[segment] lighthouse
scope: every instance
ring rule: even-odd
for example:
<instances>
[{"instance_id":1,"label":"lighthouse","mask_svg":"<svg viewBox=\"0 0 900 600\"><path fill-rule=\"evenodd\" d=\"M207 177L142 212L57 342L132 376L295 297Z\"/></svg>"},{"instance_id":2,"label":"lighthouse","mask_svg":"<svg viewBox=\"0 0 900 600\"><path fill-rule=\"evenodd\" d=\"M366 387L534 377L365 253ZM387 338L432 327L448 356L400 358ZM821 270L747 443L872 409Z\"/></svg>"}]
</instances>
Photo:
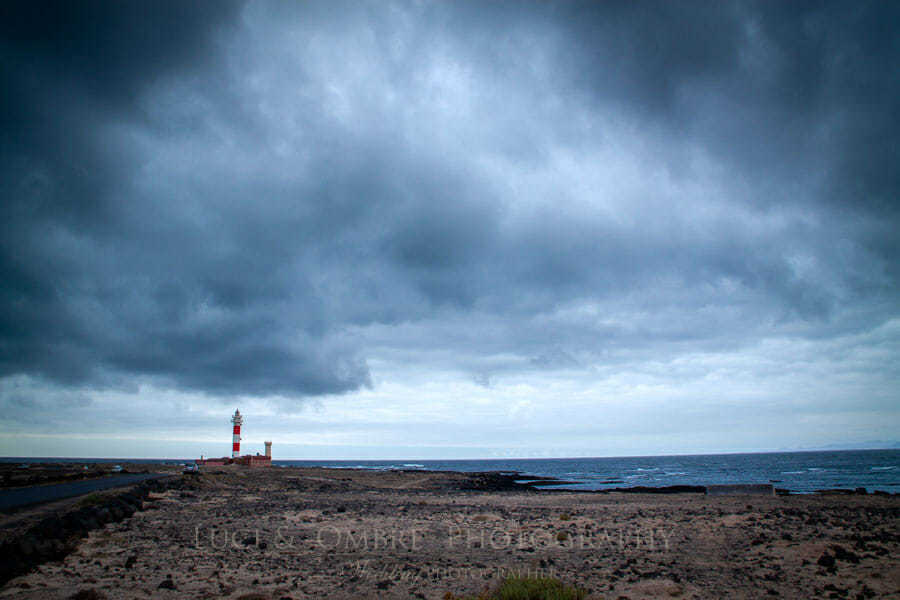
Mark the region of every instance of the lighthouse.
<instances>
[{"instance_id":1,"label":"lighthouse","mask_svg":"<svg viewBox=\"0 0 900 600\"><path fill-rule=\"evenodd\" d=\"M243 422L243 417L237 408L231 419L233 426L232 449L232 457L210 458L204 459L202 456L196 463L205 467L215 466L238 465L250 467L266 467L271 466L272 462L271 447L273 442L269 441L264 442L265 446L265 455L255 454L240 455L241 429Z\"/></svg>"},{"instance_id":2,"label":"lighthouse","mask_svg":"<svg viewBox=\"0 0 900 600\"><path fill-rule=\"evenodd\" d=\"M240 456L241 425L243 420L242 416L237 408L231 420L233 424L233 441L232 458L236 458Z\"/></svg>"}]
</instances>

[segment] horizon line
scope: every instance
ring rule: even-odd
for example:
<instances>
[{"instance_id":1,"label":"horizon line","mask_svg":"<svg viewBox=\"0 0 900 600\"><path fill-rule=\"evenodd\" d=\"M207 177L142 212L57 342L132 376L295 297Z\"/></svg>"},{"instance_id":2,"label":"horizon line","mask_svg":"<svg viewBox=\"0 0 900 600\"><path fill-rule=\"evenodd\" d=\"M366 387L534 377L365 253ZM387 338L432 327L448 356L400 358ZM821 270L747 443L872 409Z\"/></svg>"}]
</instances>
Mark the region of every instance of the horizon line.
<instances>
[{"instance_id":1,"label":"horizon line","mask_svg":"<svg viewBox=\"0 0 900 600\"><path fill-rule=\"evenodd\" d=\"M273 463L281 461L325 462L394 462L409 461L432 462L468 462L501 461L576 460L677 457L776 454L785 454L831 452L890 451L900 451L898 447L864 447L862 448L823 448L780 450L736 451L701 453L650 454L603 456L524 457L457 458L339 458L333 459L311 458L272 458ZM0 461L29 460L44 459L48 460L87 461L93 460L116 461L195 461L197 458L175 457L151 457L61 456L0 456ZM210 456L209 458L221 458Z\"/></svg>"}]
</instances>

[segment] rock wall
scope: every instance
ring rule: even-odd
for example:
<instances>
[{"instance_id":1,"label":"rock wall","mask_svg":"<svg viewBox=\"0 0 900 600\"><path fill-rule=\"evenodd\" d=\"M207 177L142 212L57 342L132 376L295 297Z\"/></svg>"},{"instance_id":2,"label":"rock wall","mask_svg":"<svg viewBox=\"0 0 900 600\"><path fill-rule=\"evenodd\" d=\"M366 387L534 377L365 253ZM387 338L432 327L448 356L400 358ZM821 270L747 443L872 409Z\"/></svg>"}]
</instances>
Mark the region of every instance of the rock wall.
<instances>
[{"instance_id":1,"label":"rock wall","mask_svg":"<svg viewBox=\"0 0 900 600\"><path fill-rule=\"evenodd\" d=\"M150 493L181 487L182 483L179 477L146 481L117 494L106 496L96 504L73 509L60 516L50 516L23 532L21 536L6 541L0 548L0 586L43 563L62 559L76 548L80 539L86 537L90 531L101 528L108 523L122 521L143 508L143 503Z\"/></svg>"}]
</instances>

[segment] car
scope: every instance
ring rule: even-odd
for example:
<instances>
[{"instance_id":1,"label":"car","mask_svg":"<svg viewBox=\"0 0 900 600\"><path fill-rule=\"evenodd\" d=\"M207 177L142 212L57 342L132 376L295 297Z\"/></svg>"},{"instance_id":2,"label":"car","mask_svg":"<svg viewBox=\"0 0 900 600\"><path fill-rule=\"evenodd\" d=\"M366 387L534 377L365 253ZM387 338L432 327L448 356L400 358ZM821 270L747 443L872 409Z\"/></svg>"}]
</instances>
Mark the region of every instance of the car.
<instances>
[{"instance_id":1,"label":"car","mask_svg":"<svg viewBox=\"0 0 900 600\"><path fill-rule=\"evenodd\" d=\"M186 465L183 470L184 475L185 474L195 474L199 472L199 467L196 463L192 463Z\"/></svg>"}]
</instances>

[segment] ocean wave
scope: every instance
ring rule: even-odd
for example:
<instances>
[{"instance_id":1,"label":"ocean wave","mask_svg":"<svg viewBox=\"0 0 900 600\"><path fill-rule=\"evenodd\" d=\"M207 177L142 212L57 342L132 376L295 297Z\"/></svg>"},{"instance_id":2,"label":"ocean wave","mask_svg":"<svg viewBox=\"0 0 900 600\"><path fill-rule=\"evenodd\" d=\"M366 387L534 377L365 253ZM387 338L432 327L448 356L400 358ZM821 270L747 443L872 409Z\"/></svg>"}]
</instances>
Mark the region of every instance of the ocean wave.
<instances>
[{"instance_id":1,"label":"ocean wave","mask_svg":"<svg viewBox=\"0 0 900 600\"><path fill-rule=\"evenodd\" d=\"M691 480L703 485L710 484L735 483L741 480L770 481L793 492L809 492L841 483L849 489L860 487L892 492L900 491L900 450L890 450L876 456L869 453L851 451L841 455L841 461L833 461L832 453L821 453L790 455L772 454L746 455L739 459L715 457L675 460L668 457L646 457L637 461L616 458L578 459L564 465L552 460L510 461L501 465L498 461L469 461L415 462L409 459L394 462L360 460L344 461L296 461L296 466L319 466L333 468L365 469L374 473L406 469L425 469L471 471L493 471L501 467L535 475L550 476L579 482L577 489L603 489L616 486L657 485L661 486ZM293 466L295 461L283 461Z\"/></svg>"},{"instance_id":2,"label":"ocean wave","mask_svg":"<svg viewBox=\"0 0 900 600\"><path fill-rule=\"evenodd\" d=\"M387 466L381 465L336 465L334 466L327 466L323 468L332 469L349 469L372 470L395 470L400 468L394 465Z\"/></svg>"}]
</instances>

